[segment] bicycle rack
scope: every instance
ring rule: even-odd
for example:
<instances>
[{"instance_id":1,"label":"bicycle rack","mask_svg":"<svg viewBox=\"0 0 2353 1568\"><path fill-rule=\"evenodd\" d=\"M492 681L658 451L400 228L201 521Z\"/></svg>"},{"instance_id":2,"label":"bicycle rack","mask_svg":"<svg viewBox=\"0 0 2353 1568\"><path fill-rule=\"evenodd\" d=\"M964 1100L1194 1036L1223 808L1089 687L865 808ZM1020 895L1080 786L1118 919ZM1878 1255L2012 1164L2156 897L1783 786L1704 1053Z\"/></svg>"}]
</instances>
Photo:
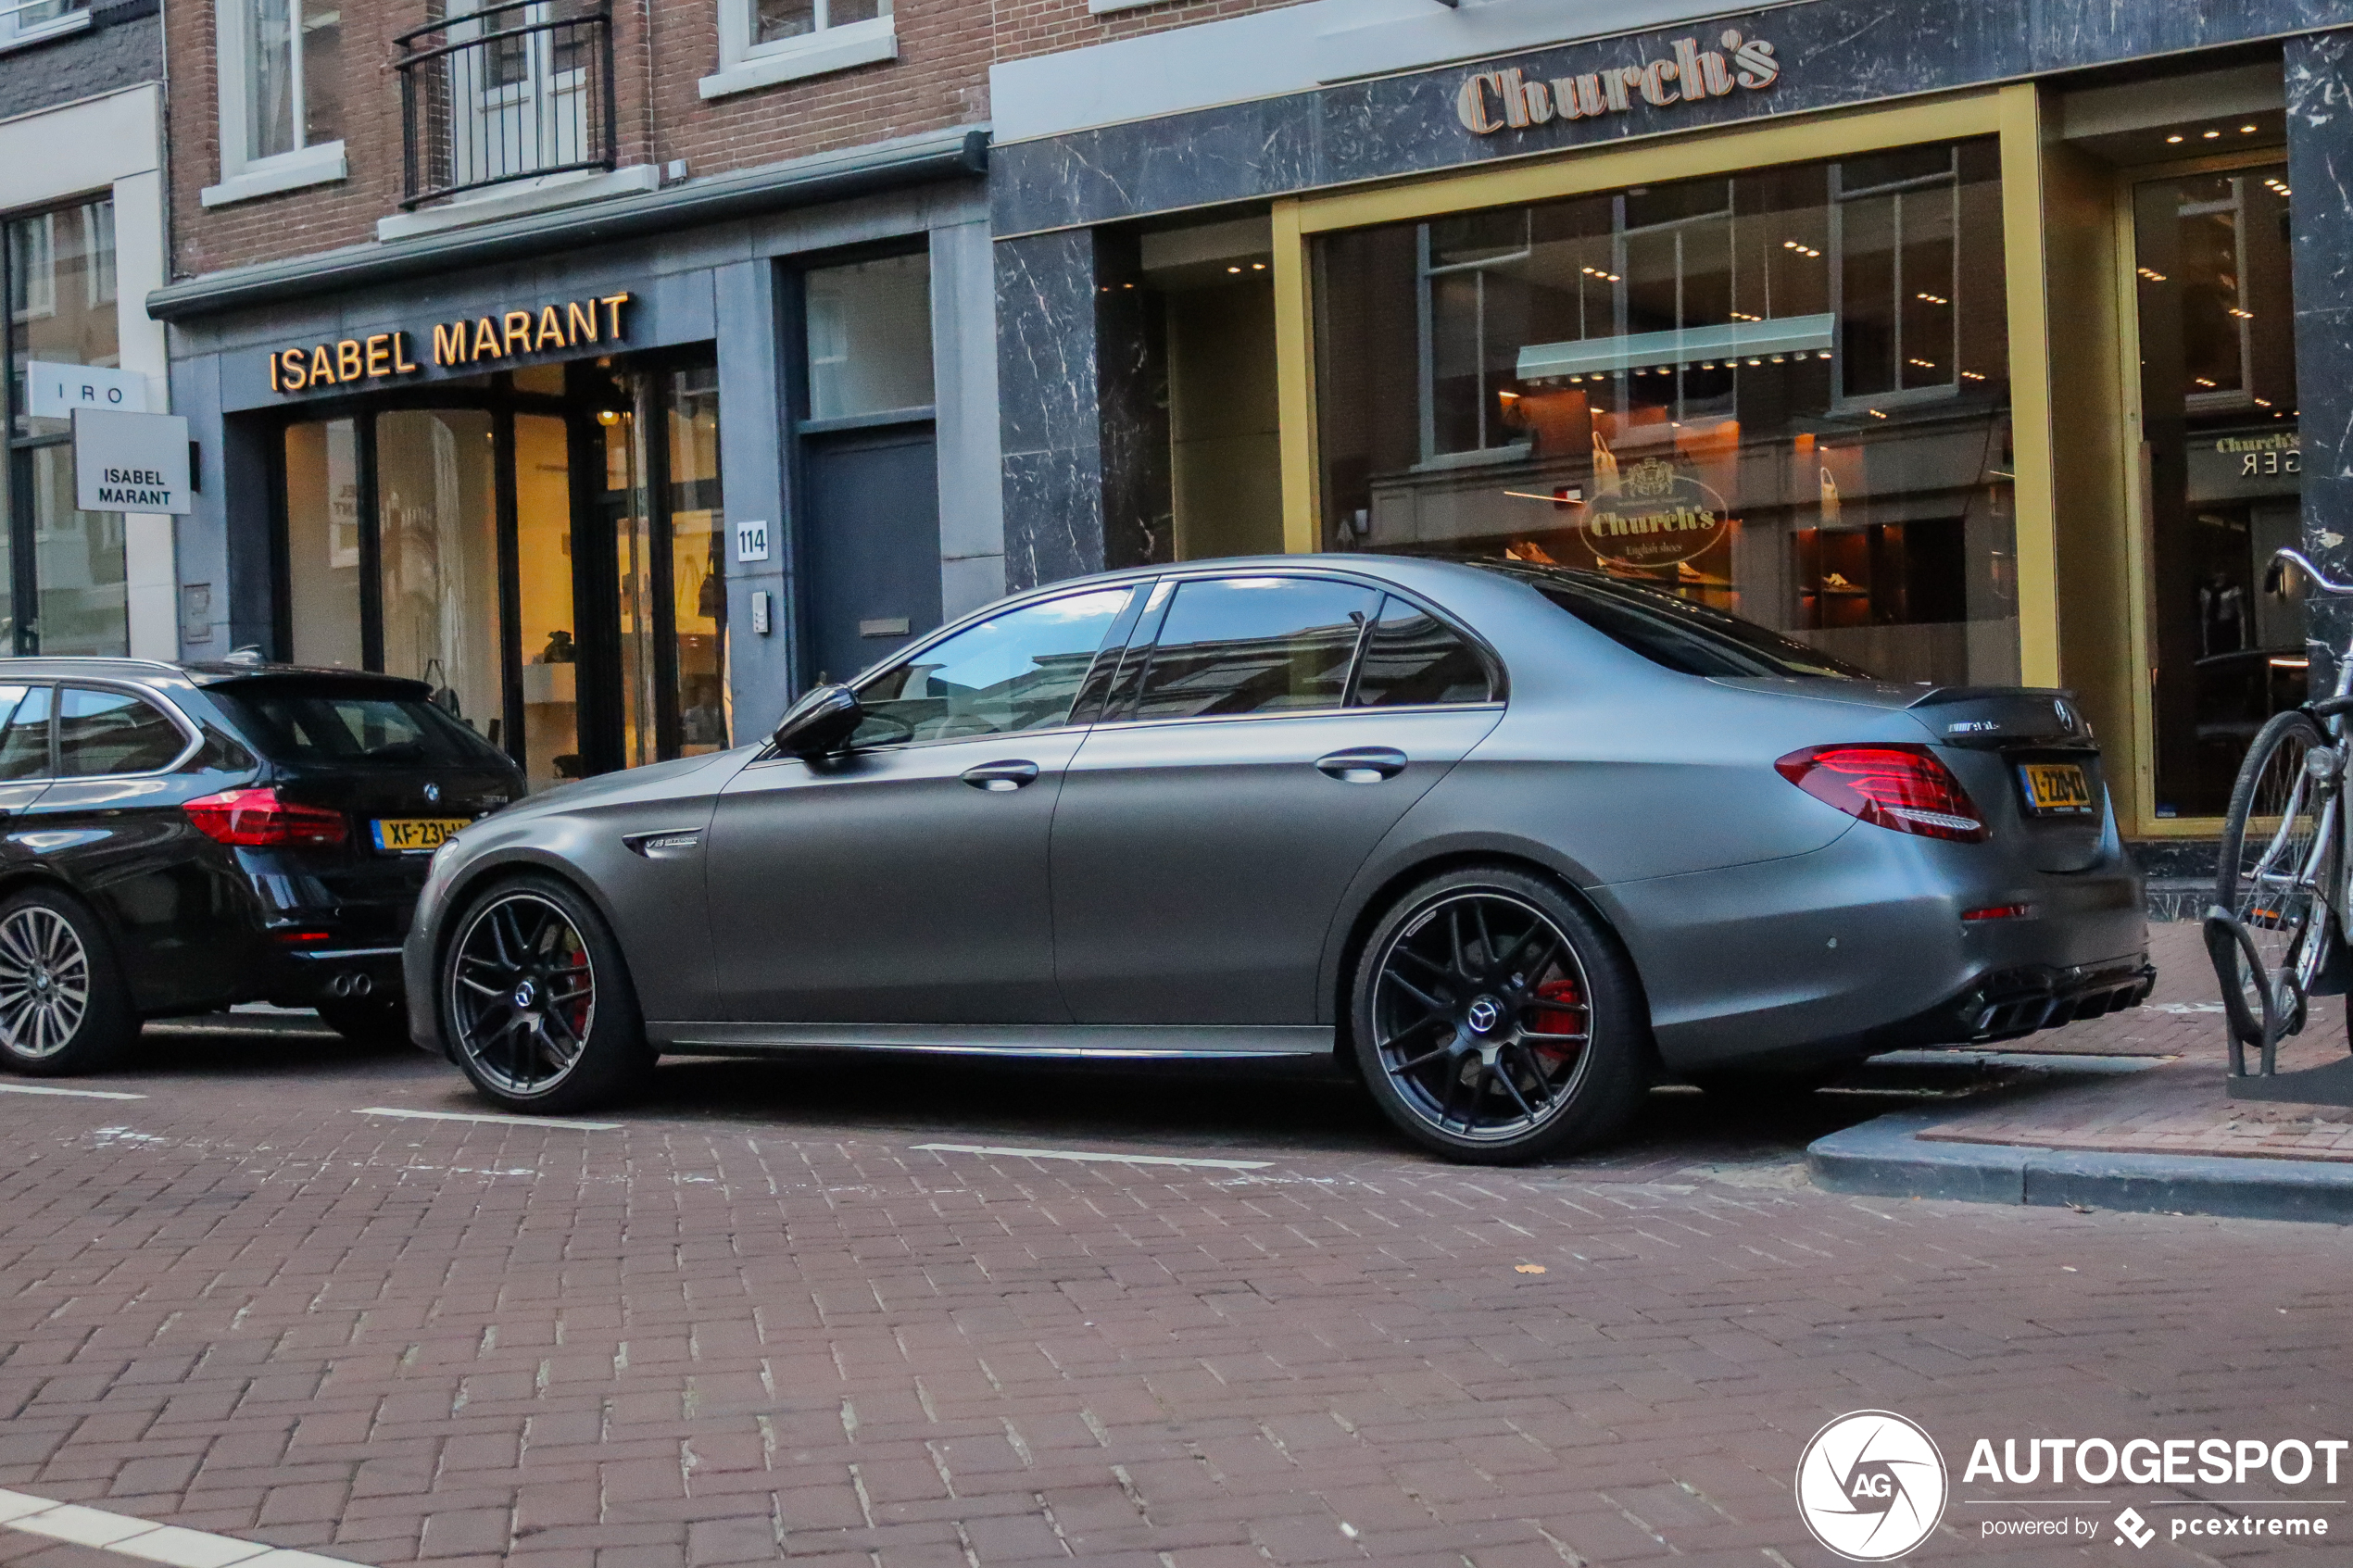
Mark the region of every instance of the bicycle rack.
<instances>
[{"instance_id":1,"label":"bicycle rack","mask_svg":"<svg viewBox=\"0 0 2353 1568\"><path fill-rule=\"evenodd\" d=\"M2250 969L2260 972L2261 962L2251 935L2243 923L2220 906L2212 906L2203 919L2204 935L2224 1002L2229 1060L2227 1088L2231 1099L2353 1107L2353 1055L2321 1067L2282 1073L2277 1070L2277 1049L2283 1023L2269 990L2258 993L2263 1015L2259 1021L2246 1015L2244 995L2233 975L2233 953L2243 954ZM2260 1044L2257 1071L2247 1072L2246 1050L2250 1035Z\"/></svg>"}]
</instances>

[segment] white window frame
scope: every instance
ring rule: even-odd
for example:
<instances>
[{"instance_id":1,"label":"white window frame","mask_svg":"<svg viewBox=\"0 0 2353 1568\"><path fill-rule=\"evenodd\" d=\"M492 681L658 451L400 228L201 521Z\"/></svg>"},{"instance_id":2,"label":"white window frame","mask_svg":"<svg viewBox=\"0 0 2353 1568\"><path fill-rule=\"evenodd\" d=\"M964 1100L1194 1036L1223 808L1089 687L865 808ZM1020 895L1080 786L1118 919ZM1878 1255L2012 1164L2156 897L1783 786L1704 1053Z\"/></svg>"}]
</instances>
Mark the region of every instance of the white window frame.
<instances>
[{"instance_id":1,"label":"white window frame","mask_svg":"<svg viewBox=\"0 0 2353 1568\"><path fill-rule=\"evenodd\" d=\"M88 0L0 0L0 54L86 30L92 25ZM60 6L64 7L36 20L25 21L26 14L49 10Z\"/></svg>"},{"instance_id":2,"label":"white window frame","mask_svg":"<svg viewBox=\"0 0 2353 1568\"><path fill-rule=\"evenodd\" d=\"M699 95L704 100L898 58L893 0L882 0L880 16L835 27L825 20L830 0L815 0L818 28L806 35L756 45L751 42L756 0L717 0L720 70L698 82Z\"/></svg>"},{"instance_id":3,"label":"white window frame","mask_svg":"<svg viewBox=\"0 0 2353 1568\"><path fill-rule=\"evenodd\" d=\"M261 157L250 156L247 88L252 45L247 27L248 0L214 0L220 123L220 182L200 191L200 205L207 208L344 179L347 172L344 141L338 140ZM301 136L304 113L300 85L300 0L294 0L297 88L295 119L296 137Z\"/></svg>"}]
</instances>

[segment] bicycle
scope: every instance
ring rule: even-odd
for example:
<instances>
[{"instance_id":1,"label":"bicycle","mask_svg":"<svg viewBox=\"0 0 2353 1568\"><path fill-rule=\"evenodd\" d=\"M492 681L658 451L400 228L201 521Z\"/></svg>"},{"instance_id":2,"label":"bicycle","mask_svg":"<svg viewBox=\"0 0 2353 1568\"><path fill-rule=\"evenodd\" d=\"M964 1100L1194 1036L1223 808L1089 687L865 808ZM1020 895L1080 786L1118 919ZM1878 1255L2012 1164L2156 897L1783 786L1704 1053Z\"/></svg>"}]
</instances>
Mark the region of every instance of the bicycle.
<instances>
[{"instance_id":1,"label":"bicycle","mask_svg":"<svg viewBox=\"0 0 2353 1568\"><path fill-rule=\"evenodd\" d=\"M2274 1073L2278 1042L2300 1033L2309 1019L2309 997L2346 990L2346 932L2353 924L2344 821L2349 755L2345 716L2353 710L2353 645L2337 655L2334 694L2273 715L2258 733L2234 782L2221 847L2215 901L2204 923L2227 1016L2231 1073L2245 1075L2246 1048L2259 1049L2261 1074ZM2331 580L2295 548L2276 551L2266 576L2266 591L2276 591L2289 567L2298 571L2323 595L2353 598L2353 584Z\"/></svg>"}]
</instances>

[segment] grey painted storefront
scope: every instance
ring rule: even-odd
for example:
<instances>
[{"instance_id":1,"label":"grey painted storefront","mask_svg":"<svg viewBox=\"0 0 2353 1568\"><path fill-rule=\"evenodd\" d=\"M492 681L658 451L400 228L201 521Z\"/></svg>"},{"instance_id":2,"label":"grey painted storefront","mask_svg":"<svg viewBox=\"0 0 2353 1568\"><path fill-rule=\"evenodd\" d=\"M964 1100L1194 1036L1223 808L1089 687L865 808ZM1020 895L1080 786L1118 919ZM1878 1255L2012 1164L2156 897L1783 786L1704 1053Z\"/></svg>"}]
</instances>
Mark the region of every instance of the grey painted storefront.
<instances>
[{"instance_id":1,"label":"grey painted storefront","mask_svg":"<svg viewBox=\"0 0 2353 1568\"><path fill-rule=\"evenodd\" d=\"M1145 354L1139 323L1114 305L1134 261L1118 226L1161 215L1224 216L1280 196L1624 143L1629 140L2127 64L2183 69L2245 57L2248 46L2284 47L2295 228L2296 345L2305 445L2306 539L2324 565L2353 572L2353 39L2330 30L2353 25L2353 0L1804 0L1484 61L1478 69L1522 66L1529 80L1556 80L1671 55L1674 40L1727 27L1773 42L1782 70L1771 89L1604 116L1470 136L1456 117L1466 63L1002 144L992 152L991 195L997 249L1008 565L1017 584L1127 561L1142 529L1132 430L1150 390L1123 371Z\"/></svg>"},{"instance_id":2,"label":"grey painted storefront","mask_svg":"<svg viewBox=\"0 0 2353 1568\"><path fill-rule=\"evenodd\" d=\"M209 276L159 291L150 307L172 322L172 405L189 417L200 449L198 509L179 523L183 655L196 658L273 642L271 417L320 399L271 390L269 358L274 350L400 332L423 372L364 384L414 396L443 377L429 360L435 325L628 291L625 341L573 354L714 345L719 385L722 501L729 521L770 521L775 542L764 562L725 564L732 690L738 736L761 734L809 676L796 616L779 613L771 635L754 634L751 594L765 589L780 608L798 604L795 483L788 408L790 270L869 246L925 245L930 257L942 603L950 617L1002 594L1005 581L996 412L997 359L988 217L976 167L982 144L962 132L865 155L851 169L896 169L908 178L841 180L846 159L811 160L822 179L796 179L794 168L761 172L696 204L673 194L541 220Z\"/></svg>"}]
</instances>

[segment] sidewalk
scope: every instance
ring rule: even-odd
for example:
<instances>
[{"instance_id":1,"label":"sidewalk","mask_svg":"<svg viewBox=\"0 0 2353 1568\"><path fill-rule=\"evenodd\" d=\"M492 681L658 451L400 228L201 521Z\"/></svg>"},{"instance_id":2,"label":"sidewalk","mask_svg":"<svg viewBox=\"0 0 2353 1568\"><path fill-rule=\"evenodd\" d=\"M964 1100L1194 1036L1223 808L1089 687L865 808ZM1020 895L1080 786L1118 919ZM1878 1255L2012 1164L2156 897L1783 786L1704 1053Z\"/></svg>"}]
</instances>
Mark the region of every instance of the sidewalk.
<instances>
[{"instance_id":1,"label":"sidewalk","mask_svg":"<svg viewBox=\"0 0 2353 1568\"><path fill-rule=\"evenodd\" d=\"M2144 1007L1998 1047L2011 1064L2050 1061L2009 1086L1956 1105L1888 1116L1817 1140L1807 1160L1817 1184L1835 1190L2018 1203L2353 1222L2353 1109L2231 1101L2224 1086L2226 1050L2213 978L2196 922L2153 923L2150 954L2158 970L2158 988ZM2316 1003L2312 1022L2280 1051L2282 1070L2323 1064L2347 1050L2343 997ZM2086 1058L2113 1058L2120 1071L2091 1072Z\"/></svg>"}]
</instances>

